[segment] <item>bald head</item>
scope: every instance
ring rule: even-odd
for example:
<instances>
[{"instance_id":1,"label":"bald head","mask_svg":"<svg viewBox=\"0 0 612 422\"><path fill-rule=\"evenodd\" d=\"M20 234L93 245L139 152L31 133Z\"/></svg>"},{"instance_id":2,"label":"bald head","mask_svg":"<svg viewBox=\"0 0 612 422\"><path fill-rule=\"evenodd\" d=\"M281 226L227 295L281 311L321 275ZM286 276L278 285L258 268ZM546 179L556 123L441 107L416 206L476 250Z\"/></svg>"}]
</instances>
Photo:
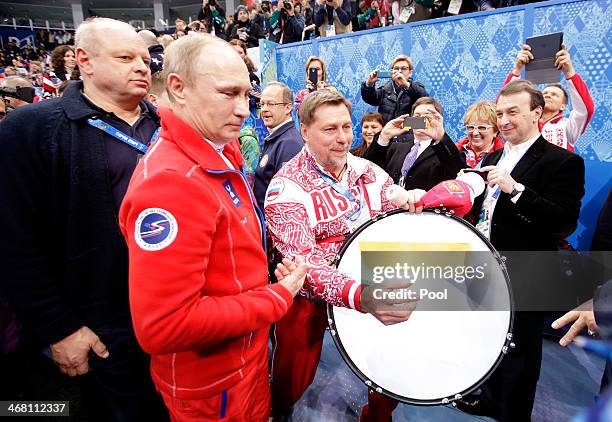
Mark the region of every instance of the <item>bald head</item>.
<instances>
[{"instance_id":1,"label":"bald head","mask_svg":"<svg viewBox=\"0 0 612 422\"><path fill-rule=\"evenodd\" d=\"M77 29L75 37L75 48L85 50L91 53L97 52L97 45L107 39L109 34L136 35L136 30L130 25L124 22L108 18L101 18L100 17L85 20Z\"/></svg>"},{"instance_id":2,"label":"bald head","mask_svg":"<svg viewBox=\"0 0 612 422\"><path fill-rule=\"evenodd\" d=\"M123 22L106 18L95 18L86 21L77 28L76 41L76 61L80 71L85 93L93 102L111 112L115 107L130 110L137 108L139 103L146 95L150 86L151 78L149 66L151 60L150 54L144 41L136 32L134 28Z\"/></svg>"},{"instance_id":3,"label":"bald head","mask_svg":"<svg viewBox=\"0 0 612 422\"><path fill-rule=\"evenodd\" d=\"M158 42L157 38L154 33L148 30L143 30L138 32L138 34L144 41L147 47L150 47L158 44Z\"/></svg>"}]
</instances>

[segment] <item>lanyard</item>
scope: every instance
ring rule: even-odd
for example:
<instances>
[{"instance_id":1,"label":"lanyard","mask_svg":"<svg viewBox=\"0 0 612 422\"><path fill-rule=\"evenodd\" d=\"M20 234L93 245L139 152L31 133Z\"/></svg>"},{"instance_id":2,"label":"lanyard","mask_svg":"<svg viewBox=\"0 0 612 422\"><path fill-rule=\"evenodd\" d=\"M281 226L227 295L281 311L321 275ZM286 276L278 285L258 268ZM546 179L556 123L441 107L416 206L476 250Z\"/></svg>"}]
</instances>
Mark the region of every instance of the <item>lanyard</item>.
<instances>
[{"instance_id":1,"label":"lanyard","mask_svg":"<svg viewBox=\"0 0 612 422\"><path fill-rule=\"evenodd\" d=\"M130 146L144 154L147 152L148 146L141 142L126 134L113 126L98 119L92 119L90 118L86 120L88 124L103 131L117 139L122 142ZM161 128L158 127L152 136L150 141L151 143L156 140L159 132Z\"/></svg>"},{"instance_id":2,"label":"lanyard","mask_svg":"<svg viewBox=\"0 0 612 422\"><path fill-rule=\"evenodd\" d=\"M355 204L355 196L351 193L349 189L345 190L342 186L329 176L323 173L317 168L311 162L307 160L307 161L310 166L323 180L327 184L338 193L348 200L350 204ZM357 207L347 218L351 221L356 221L359 217L364 201L364 194L363 192L364 188L362 185L359 190L360 190L360 199Z\"/></svg>"}]
</instances>

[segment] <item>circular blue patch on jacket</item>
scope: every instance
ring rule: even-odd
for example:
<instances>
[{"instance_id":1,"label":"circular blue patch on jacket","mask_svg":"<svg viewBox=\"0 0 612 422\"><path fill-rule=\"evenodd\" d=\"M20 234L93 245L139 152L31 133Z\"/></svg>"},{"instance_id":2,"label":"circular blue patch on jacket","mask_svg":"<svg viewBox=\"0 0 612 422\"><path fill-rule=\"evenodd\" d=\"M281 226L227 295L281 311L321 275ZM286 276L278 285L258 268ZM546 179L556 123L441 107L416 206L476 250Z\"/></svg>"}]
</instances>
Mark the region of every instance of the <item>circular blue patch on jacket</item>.
<instances>
[{"instance_id":1,"label":"circular blue patch on jacket","mask_svg":"<svg viewBox=\"0 0 612 422\"><path fill-rule=\"evenodd\" d=\"M171 244L174 240L178 231L178 225L173 215L169 212L160 208L148 208L141 212L138 217L135 226L135 230L134 237L138 245L143 249L151 251L161 250Z\"/></svg>"}]
</instances>

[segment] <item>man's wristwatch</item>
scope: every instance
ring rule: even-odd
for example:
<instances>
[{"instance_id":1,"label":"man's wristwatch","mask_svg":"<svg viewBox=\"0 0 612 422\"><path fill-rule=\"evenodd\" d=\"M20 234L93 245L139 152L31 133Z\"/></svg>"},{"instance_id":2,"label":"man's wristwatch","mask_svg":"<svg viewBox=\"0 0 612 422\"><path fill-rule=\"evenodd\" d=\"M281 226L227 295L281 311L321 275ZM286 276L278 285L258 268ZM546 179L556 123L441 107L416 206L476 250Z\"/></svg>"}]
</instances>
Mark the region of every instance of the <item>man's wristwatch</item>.
<instances>
[{"instance_id":1,"label":"man's wristwatch","mask_svg":"<svg viewBox=\"0 0 612 422\"><path fill-rule=\"evenodd\" d=\"M523 184L519 183L515 183L513 187L513 189L511 193L510 192L510 197L513 198L524 191L525 190L525 186Z\"/></svg>"}]
</instances>

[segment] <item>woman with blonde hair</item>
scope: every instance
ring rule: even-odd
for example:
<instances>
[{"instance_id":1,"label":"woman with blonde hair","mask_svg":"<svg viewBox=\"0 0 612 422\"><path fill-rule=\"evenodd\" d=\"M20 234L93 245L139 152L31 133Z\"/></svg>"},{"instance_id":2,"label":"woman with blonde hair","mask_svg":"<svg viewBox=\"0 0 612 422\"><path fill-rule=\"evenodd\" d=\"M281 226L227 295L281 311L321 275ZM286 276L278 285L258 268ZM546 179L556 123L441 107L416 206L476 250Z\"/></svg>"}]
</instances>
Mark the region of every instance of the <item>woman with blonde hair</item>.
<instances>
[{"instance_id":1,"label":"woman with blonde hair","mask_svg":"<svg viewBox=\"0 0 612 422\"><path fill-rule=\"evenodd\" d=\"M497 122L495 106L491 101L480 101L470 106L466 112L464 118L464 123L467 135L457 142L457 147L464 156L468 165L473 168L477 166L485 155L504 146L504 140L500 137Z\"/></svg>"},{"instance_id":2,"label":"woman with blonde hair","mask_svg":"<svg viewBox=\"0 0 612 422\"><path fill-rule=\"evenodd\" d=\"M315 56L309 56L305 65L306 88L301 90L296 93L296 108L299 114L301 102L312 92L318 90L325 89L337 91L335 88L326 82L326 65L322 58ZM312 68L317 71L317 82L315 84L308 78Z\"/></svg>"}]
</instances>

